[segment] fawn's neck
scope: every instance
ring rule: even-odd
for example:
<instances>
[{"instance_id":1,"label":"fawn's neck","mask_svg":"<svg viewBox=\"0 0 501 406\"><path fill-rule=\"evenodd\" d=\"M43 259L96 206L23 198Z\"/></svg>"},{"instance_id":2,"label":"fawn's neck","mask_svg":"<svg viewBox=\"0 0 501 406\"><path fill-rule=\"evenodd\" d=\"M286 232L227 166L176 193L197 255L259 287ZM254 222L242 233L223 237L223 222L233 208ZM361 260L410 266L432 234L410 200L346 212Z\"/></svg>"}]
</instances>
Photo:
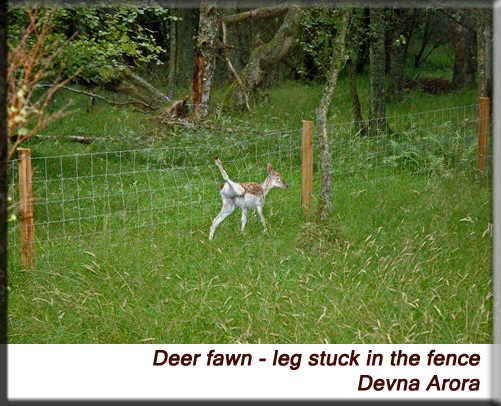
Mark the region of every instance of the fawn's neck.
<instances>
[{"instance_id":1,"label":"fawn's neck","mask_svg":"<svg viewBox=\"0 0 501 406\"><path fill-rule=\"evenodd\" d=\"M271 189L272 188L273 188L270 176L268 176L265 180L261 185L261 186L263 189L264 196L266 196Z\"/></svg>"}]
</instances>

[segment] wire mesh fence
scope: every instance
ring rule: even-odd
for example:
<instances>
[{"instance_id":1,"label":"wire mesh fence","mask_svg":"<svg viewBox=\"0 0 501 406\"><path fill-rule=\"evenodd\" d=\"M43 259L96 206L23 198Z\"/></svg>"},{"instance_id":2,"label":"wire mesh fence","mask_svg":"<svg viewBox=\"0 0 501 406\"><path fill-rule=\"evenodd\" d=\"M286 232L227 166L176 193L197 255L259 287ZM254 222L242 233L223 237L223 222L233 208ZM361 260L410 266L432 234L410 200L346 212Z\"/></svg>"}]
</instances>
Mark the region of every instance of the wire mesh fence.
<instances>
[{"instance_id":1,"label":"wire mesh fence","mask_svg":"<svg viewBox=\"0 0 501 406\"><path fill-rule=\"evenodd\" d=\"M68 249L89 250L93 244L105 242L104 236L114 238L120 243L132 235L150 240L172 238L195 233L206 234L221 205L221 199L218 192L222 177L214 163L215 156L219 155L229 176L236 181L265 181L268 161L281 172L291 186L286 196L278 193L267 200L267 212L276 212L286 205L289 211L299 211L301 166L300 158L301 134L299 130L264 135L223 147L171 147L53 156L32 156L33 176L33 201L35 217L37 256L37 266L51 266L55 250L59 259L64 259ZM10 232L11 264L18 266L19 236L19 226L13 223ZM18 163L12 160L10 170L10 192L13 202L18 201Z\"/></svg>"},{"instance_id":2,"label":"wire mesh fence","mask_svg":"<svg viewBox=\"0 0 501 406\"><path fill-rule=\"evenodd\" d=\"M195 234L206 238L212 220L220 210L221 200L218 191L223 179L213 161L218 154L232 180L262 182L266 176L266 166L269 161L284 177L289 186L288 191L271 191L265 206L265 216L273 221L274 216L294 221L301 219L301 129L269 133L238 141L226 146L182 146L99 152L69 155L33 156L33 202L35 215L37 268L56 268L71 261L78 262L78 256L99 246L111 251L128 244L130 248L153 249L167 240L171 241ZM367 121L359 123L333 123L328 126L334 174L334 193L337 198L371 185L374 190L384 191L384 181L390 178L411 177L423 180L432 175L452 176L456 173L471 173L476 171L478 123L478 104L441 110L387 117L385 122ZM19 229L18 221L11 221L9 244L11 269L20 268ZM14 203L18 201L18 168L16 160L10 163L10 195ZM315 135L314 196L318 196L320 172L318 163L319 139Z\"/></svg>"},{"instance_id":3,"label":"wire mesh fence","mask_svg":"<svg viewBox=\"0 0 501 406\"><path fill-rule=\"evenodd\" d=\"M457 171L470 172L474 170L477 157L478 117L478 104L389 117L384 120L368 120L361 122L338 123L329 125L334 173L335 177L349 178L351 185L362 184L368 181L383 180L389 176L401 175L405 173L428 175L435 174L447 175Z\"/></svg>"}]
</instances>

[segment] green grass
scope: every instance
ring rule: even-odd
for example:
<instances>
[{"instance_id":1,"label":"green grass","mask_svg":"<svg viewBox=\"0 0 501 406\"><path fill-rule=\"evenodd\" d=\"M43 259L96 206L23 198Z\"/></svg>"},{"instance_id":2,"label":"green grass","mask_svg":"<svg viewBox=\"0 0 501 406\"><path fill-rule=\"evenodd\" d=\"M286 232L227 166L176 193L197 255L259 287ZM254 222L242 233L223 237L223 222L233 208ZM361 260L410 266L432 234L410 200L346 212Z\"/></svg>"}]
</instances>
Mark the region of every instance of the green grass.
<instances>
[{"instance_id":1,"label":"green grass","mask_svg":"<svg viewBox=\"0 0 501 406\"><path fill-rule=\"evenodd\" d=\"M346 81L340 80L331 115L335 172L333 207L329 224L323 226L301 217L299 149L301 121L314 119L314 110L320 98L322 85L289 83L278 89L267 89L267 101L255 106L251 117L227 117L215 107L210 121L197 128L155 126L143 113L97 104L92 112L86 112L86 98L75 94L77 113L53 123L44 133L49 135L82 133L101 138L89 146L58 141L30 141L35 167L34 186L37 229L37 269L21 270L16 229L11 234L9 286L9 343L492 343L491 185L474 174L474 146L469 137L476 124L450 122L450 116L432 117L441 126L421 128L426 120L404 122L398 137L353 139L346 127L335 128L335 123L351 121L351 102ZM219 175L214 172L213 153L221 153L231 178L240 171L241 180L261 180L265 175L263 166L270 159L292 188L272 191L263 210L270 226L265 235L255 213L250 216L245 233L241 235L239 209L220 225L211 244L207 239L209 227L220 206L217 190ZM446 95L432 96L419 92L406 95L402 104L388 106L389 116L477 103L473 89ZM367 99L368 78L361 76L359 87L362 101ZM315 204L319 188L319 169L315 164ZM214 106L224 96L221 88L214 93ZM63 93L54 108L71 96ZM130 149L138 152L112 153ZM269 130L279 133L264 137Z\"/></svg>"}]
</instances>

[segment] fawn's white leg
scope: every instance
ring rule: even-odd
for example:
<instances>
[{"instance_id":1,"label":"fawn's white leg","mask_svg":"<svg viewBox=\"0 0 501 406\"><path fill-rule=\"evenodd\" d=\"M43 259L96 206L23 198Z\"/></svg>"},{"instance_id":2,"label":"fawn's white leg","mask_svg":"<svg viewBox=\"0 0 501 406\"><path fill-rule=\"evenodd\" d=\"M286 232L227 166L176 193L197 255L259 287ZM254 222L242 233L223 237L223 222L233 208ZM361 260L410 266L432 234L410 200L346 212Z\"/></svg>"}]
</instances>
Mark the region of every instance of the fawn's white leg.
<instances>
[{"instance_id":1,"label":"fawn's white leg","mask_svg":"<svg viewBox=\"0 0 501 406\"><path fill-rule=\"evenodd\" d=\"M223 206L219 214L217 215L213 221L210 231L209 240L212 240L215 231L218 226L228 215L232 213L235 207L235 205L232 199L223 197Z\"/></svg>"},{"instance_id":2,"label":"fawn's white leg","mask_svg":"<svg viewBox=\"0 0 501 406\"><path fill-rule=\"evenodd\" d=\"M247 208L243 208L242 211L241 223L242 223L241 231L244 232L244 230L247 220Z\"/></svg>"},{"instance_id":3,"label":"fawn's white leg","mask_svg":"<svg viewBox=\"0 0 501 406\"><path fill-rule=\"evenodd\" d=\"M263 210L262 206L257 206L257 210L260 217L262 223L264 227L264 232L268 231L267 230L266 222L262 211Z\"/></svg>"}]
</instances>

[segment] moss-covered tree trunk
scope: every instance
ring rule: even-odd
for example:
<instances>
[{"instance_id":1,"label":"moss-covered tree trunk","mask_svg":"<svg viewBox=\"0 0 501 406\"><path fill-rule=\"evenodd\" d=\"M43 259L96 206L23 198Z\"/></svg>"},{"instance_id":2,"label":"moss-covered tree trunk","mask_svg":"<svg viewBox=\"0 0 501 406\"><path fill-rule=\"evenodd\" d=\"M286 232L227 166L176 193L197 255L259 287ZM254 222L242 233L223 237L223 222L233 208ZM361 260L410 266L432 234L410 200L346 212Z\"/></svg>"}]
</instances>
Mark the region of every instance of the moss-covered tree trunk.
<instances>
[{"instance_id":1,"label":"moss-covered tree trunk","mask_svg":"<svg viewBox=\"0 0 501 406\"><path fill-rule=\"evenodd\" d=\"M129 69L124 69L121 73L116 85L116 90L133 98L141 101L154 108L170 103L170 98L155 87Z\"/></svg>"},{"instance_id":2,"label":"moss-covered tree trunk","mask_svg":"<svg viewBox=\"0 0 501 406\"><path fill-rule=\"evenodd\" d=\"M346 50L346 35L352 11L340 10L340 25L335 40L335 52L331 60L331 64L323 91L322 97L316 111L316 123L320 136L320 158L321 174L321 192L317 212L317 216L320 221L326 221L330 212L332 197L332 187L333 179L332 156L330 150L330 142L327 129L327 116L331 103L333 94L336 86L339 73L345 64L347 59Z\"/></svg>"},{"instance_id":3,"label":"moss-covered tree trunk","mask_svg":"<svg viewBox=\"0 0 501 406\"><path fill-rule=\"evenodd\" d=\"M292 7L288 11L280 28L271 41L253 50L251 54L249 62L239 75L245 89L235 80L226 93L223 103L223 107L226 111L233 112L244 109L246 105L246 101L245 92L249 97L253 94L262 82L266 75L272 67L285 57L294 44L299 31L301 11L298 7Z\"/></svg>"},{"instance_id":4,"label":"moss-covered tree trunk","mask_svg":"<svg viewBox=\"0 0 501 406\"><path fill-rule=\"evenodd\" d=\"M370 13L371 39L370 50L370 113L369 117L370 121L370 130L376 130L380 129L385 126L386 116L386 63L384 15L384 10L380 8L371 8Z\"/></svg>"},{"instance_id":5,"label":"moss-covered tree trunk","mask_svg":"<svg viewBox=\"0 0 501 406\"><path fill-rule=\"evenodd\" d=\"M214 76L216 65L217 38L219 30L217 6L213 3L203 2L200 12L199 29L197 39L195 65L193 69L192 86L192 92L194 108L194 116L195 120L199 120L203 119L208 115L210 108L210 101Z\"/></svg>"}]
</instances>

